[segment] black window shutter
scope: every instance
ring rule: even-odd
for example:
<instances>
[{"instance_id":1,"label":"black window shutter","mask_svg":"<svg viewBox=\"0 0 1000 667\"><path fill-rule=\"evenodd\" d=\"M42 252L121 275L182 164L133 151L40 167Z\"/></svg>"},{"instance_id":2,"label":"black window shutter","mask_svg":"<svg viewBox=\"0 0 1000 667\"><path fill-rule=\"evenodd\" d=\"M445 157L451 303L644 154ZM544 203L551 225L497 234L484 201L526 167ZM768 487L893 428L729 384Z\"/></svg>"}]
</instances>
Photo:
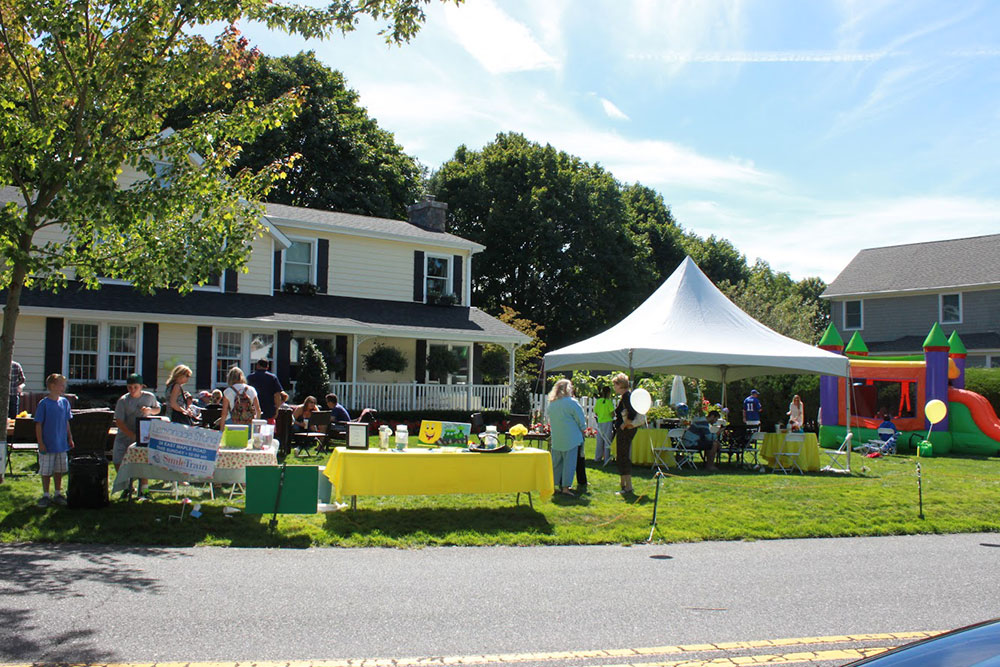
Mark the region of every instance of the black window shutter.
<instances>
[{"instance_id":1,"label":"black window shutter","mask_svg":"<svg viewBox=\"0 0 1000 667\"><path fill-rule=\"evenodd\" d=\"M277 331L276 360L276 374L283 387L287 389L290 385L290 353L291 331L285 330Z\"/></svg>"},{"instance_id":2,"label":"black window shutter","mask_svg":"<svg viewBox=\"0 0 1000 667\"><path fill-rule=\"evenodd\" d=\"M208 326L197 326L197 333L196 360L196 375L197 387L204 388L210 388L215 385L214 378L214 370L212 366L212 327Z\"/></svg>"},{"instance_id":3,"label":"black window shutter","mask_svg":"<svg viewBox=\"0 0 1000 667\"><path fill-rule=\"evenodd\" d=\"M415 377L416 382L421 383L426 382L427 340L418 339L416 342Z\"/></svg>"},{"instance_id":4,"label":"black window shutter","mask_svg":"<svg viewBox=\"0 0 1000 667\"><path fill-rule=\"evenodd\" d=\"M338 335L336 338L336 355L338 362L336 371L338 379L342 381L346 381L347 341L347 335Z\"/></svg>"},{"instance_id":5,"label":"black window shutter","mask_svg":"<svg viewBox=\"0 0 1000 667\"><path fill-rule=\"evenodd\" d=\"M424 272L425 268L424 251L414 251L414 273L413 300L416 302L424 302L424 297L425 277Z\"/></svg>"},{"instance_id":6,"label":"black window shutter","mask_svg":"<svg viewBox=\"0 0 1000 667\"><path fill-rule=\"evenodd\" d=\"M158 323L143 323L143 336L141 372L146 386L153 388L157 388L158 356L158 337L159 327Z\"/></svg>"},{"instance_id":7,"label":"black window shutter","mask_svg":"<svg viewBox=\"0 0 1000 667\"><path fill-rule=\"evenodd\" d=\"M225 280L224 291L228 293L234 293L238 291L238 272L232 269L225 269Z\"/></svg>"},{"instance_id":8,"label":"black window shutter","mask_svg":"<svg viewBox=\"0 0 1000 667\"><path fill-rule=\"evenodd\" d=\"M455 255L453 259L453 287L454 293L458 300L458 304L463 304L464 300L463 295L463 257L460 255Z\"/></svg>"},{"instance_id":9,"label":"black window shutter","mask_svg":"<svg viewBox=\"0 0 1000 667\"><path fill-rule=\"evenodd\" d=\"M282 253L281 251L275 251L273 259L273 289L276 293L281 290Z\"/></svg>"},{"instance_id":10,"label":"black window shutter","mask_svg":"<svg viewBox=\"0 0 1000 667\"><path fill-rule=\"evenodd\" d=\"M63 342L64 322L64 318L46 318L46 330L44 350L44 372L46 376L53 373L57 373L61 374L63 371ZM44 377L39 384L44 385Z\"/></svg>"},{"instance_id":11,"label":"black window shutter","mask_svg":"<svg viewBox=\"0 0 1000 667\"><path fill-rule=\"evenodd\" d=\"M317 249L317 292L323 294L328 293L329 254L329 239L319 239Z\"/></svg>"}]
</instances>

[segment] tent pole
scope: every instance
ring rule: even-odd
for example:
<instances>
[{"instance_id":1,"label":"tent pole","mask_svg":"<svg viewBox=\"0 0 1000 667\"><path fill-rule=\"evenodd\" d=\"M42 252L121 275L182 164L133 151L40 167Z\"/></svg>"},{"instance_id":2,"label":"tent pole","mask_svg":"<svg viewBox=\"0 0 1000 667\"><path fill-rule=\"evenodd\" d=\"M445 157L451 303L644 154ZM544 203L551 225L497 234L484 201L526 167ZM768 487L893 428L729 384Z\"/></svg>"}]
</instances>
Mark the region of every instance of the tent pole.
<instances>
[{"instance_id":1,"label":"tent pole","mask_svg":"<svg viewBox=\"0 0 1000 667\"><path fill-rule=\"evenodd\" d=\"M727 391L726 387L727 383L726 377L727 377L727 366L720 366L721 374L721 381L722 385L721 396L721 403L723 408L727 408Z\"/></svg>"},{"instance_id":2,"label":"tent pole","mask_svg":"<svg viewBox=\"0 0 1000 667\"><path fill-rule=\"evenodd\" d=\"M845 422L847 429L845 435L852 432L851 417L851 395L853 392L853 387L851 377L850 367L849 365L846 383L846 398L845 402L846 406L846 418ZM851 454L853 447L849 446L846 453L847 471L849 475L851 471Z\"/></svg>"}]
</instances>

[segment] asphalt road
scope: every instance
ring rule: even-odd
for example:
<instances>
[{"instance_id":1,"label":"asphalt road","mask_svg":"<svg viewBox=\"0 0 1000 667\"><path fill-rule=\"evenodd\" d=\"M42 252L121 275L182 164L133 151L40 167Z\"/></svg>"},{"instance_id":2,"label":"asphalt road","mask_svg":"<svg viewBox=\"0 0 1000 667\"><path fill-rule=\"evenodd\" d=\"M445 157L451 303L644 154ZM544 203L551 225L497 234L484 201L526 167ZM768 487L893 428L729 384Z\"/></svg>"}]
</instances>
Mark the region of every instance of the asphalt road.
<instances>
[{"instance_id":1,"label":"asphalt road","mask_svg":"<svg viewBox=\"0 0 1000 667\"><path fill-rule=\"evenodd\" d=\"M188 549L33 546L0 546L0 662L33 661L111 662L277 660L436 656L645 647L680 644L945 629L1000 615L1000 535L986 534L641 546L521 548L433 548L413 551L320 549L300 550L193 548Z\"/></svg>"}]
</instances>

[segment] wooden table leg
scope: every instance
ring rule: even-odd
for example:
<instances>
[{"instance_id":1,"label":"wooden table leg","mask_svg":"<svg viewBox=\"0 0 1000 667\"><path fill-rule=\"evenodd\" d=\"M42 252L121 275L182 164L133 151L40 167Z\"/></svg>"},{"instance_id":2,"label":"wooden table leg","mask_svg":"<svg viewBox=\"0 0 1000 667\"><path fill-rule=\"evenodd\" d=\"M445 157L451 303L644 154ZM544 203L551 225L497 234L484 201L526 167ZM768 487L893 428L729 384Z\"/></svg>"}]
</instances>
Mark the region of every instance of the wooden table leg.
<instances>
[{"instance_id":1,"label":"wooden table leg","mask_svg":"<svg viewBox=\"0 0 1000 667\"><path fill-rule=\"evenodd\" d=\"M351 496L351 509L356 511L357 507L357 497L358 496L355 495Z\"/></svg>"}]
</instances>

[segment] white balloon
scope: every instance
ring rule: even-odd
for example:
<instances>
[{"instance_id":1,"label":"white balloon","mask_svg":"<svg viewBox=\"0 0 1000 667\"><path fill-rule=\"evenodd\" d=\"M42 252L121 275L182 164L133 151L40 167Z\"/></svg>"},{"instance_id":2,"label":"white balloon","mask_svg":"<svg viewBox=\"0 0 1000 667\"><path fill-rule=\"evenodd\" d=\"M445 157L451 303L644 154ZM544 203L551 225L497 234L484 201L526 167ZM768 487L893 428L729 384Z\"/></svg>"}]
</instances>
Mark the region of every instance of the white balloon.
<instances>
[{"instance_id":1,"label":"white balloon","mask_svg":"<svg viewBox=\"0 0 1000 667\"><path fill-rule=\"evenodd\" d=\"M631 394L630 400L633 409L639 414L646 414L649 410L651 408L652 402L651 396L648 391L643 388L636 388Z\"/></svg>"}]
</instances>

